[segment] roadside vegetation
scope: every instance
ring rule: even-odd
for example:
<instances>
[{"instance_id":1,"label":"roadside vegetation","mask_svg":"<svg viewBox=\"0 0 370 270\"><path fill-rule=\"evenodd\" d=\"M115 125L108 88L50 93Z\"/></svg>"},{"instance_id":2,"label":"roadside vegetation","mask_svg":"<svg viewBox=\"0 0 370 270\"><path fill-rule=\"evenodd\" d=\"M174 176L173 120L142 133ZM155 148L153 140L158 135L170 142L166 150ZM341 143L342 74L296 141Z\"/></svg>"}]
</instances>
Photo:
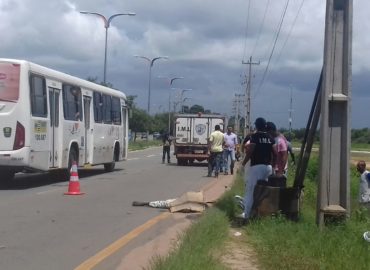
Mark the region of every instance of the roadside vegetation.
<instances>
[{"instance_id":1,"label":"roadside vegetation","mask_svg":"<svg viewBox=\"0 0 370 270\"><path fill-rule=\"evenodd\" d=\"M206 114L216 113L218 112L212 112L208 109L203 107L202 105L196 104L189 106L184 106L184 108L178 108L174 111L169 112L165 110L158 112L153 115L149 115L146 111L138 107L135 101L138 96L132 95L127 95L127 105L129 106L130 110L129 128L132 134L147 132L151 134L158 132L162 134L169 131L173 136L173 123L170 119L174 119L174 114L183 112L186 113L195 114L199 112ZM370 128L363 128L361 129L352 129L351 134L352 150L357 150L370 151ZM294 147L300 147L300 145L303 140L305 133L305 128L289 130L285 128L280 128L280 132L284 134L286 138L292 141ZM319 131L316 131L314 138L315 142L314 147L319 147ZM227 119L227 124L234 127L235 120L234 116ZM239 130L244 131L244 118L241 118L239 124ZM97 78L87 78L91 81L96 82ZM136 141L136 137L134 135L131 140ZM110 85L108 86L112 87L114 86ZM237 134L242 137L241 134Z\"/></svg>"},{"instance_id":2,"label":"roadside vegetation","mask_svg":"<svg viewBox=\"0 0 370 270\"><path fill-rule=\"evenodd\" d=\"M351 182L350 186L351 200L351 216L344 222L333 223L326 225L321 232L316 223L316 210L317 178L319 166L317 155L313 154L310 160L306 175L299 222L291 222L281 215L254 220L247 226L236 228L242 234L237 238L228 232L233 225L233 217L241 212L234 200L234 194L244 194L244 187L242 175L238 173L234 185L218 202L215 207L209 210L187 231L179 237L179 243L167 257L155 258L150 266L152 270L195 269L231 269L227 263L218 255L233 251L226 250L228 240L236 241L241 249L246 244L256 252L257 269L275 270L280 269L308 270L317 269L349 269L364 270L370 268L370 243L363 240L363 233L370 230L370 219L369 210L357 204L358 188L358 176L353 165L351 169ZM292 186L294 169L292 166L288 180L288 186Z\"/></svg>"},{"instance_id":3,"label":"roadside vegetation","mask_svg":"<svg viewBox=\"0 0 370 270\"><path fill-rule=\"evenodd\" d=\"M128 146L128 150L131 151L141 150L144 149L149 148L147 147L159 146L163 143L162 142L161 140L142 140L140 141L130 141Z\"/></svg>"}]
</instances>

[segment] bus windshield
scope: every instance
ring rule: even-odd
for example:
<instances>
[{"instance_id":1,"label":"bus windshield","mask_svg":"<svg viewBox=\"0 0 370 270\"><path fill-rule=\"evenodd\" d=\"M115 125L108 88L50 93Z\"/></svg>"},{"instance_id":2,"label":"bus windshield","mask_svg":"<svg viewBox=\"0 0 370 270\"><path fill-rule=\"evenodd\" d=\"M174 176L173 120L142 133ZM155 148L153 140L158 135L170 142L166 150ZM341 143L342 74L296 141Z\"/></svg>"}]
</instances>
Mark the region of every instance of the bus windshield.
<instances>
[{"instance_id":1,"label":"bus windshield","mask_svg":"<svg viewBox=\"0 0 370 270\"><path fill-rule=\"evenodd\" d=\"M19 96L20 74L20 65L18 64L6 63L0 63L0 101L14 102L18 101Z\"/></svg>"}]
</instances>

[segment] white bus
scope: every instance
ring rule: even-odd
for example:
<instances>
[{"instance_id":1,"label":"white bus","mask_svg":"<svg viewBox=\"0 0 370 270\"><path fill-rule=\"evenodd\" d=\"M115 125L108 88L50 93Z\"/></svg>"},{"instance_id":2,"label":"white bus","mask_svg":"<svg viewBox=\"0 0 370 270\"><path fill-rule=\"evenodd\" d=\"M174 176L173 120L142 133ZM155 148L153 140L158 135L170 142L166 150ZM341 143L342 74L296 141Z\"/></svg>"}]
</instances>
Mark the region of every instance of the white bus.
<instances>
[{"instance_id":1,"label":"white bus","mask_svg":"<svg viewBox=\"0 0 370 270\"><path fill-rule=\"evenodd\" d=\"M128 137L128 111L125 93L65 74L24 60L0 59L0 180L12 180L16 172L27 172L48 171L60 169L67 173L74 161L80 166L98 165L103 164L106 171L113 171L116 161L127 159Z\"/></svg>"}]
</instances>

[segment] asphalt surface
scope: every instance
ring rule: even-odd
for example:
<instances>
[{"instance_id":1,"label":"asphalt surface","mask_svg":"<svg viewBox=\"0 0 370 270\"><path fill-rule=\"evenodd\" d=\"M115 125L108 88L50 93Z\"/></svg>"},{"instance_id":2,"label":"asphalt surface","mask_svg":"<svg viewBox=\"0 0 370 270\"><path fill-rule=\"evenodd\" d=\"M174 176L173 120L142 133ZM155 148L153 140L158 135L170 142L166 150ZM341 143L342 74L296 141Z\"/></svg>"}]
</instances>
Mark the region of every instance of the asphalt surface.
<instances>
[{"instance_id":1,"label":"asphalt surface","mask_svg":"<svg viewBox=\"0 0 370 270\"><path fill-rule=\"evenodd\" d=\"M19 174L11 185L0 184L0 269L12 270L25 269L45 270L54 269L89 269L82 266L92 258L94 258L91 269L122 269L122 260L134 250L144 246L159 235L172 227L171 218L162 216L166 210L143 207L133 207L132 202L138 200L152 201L178 197L188 191L198 191L215 179L206 177L208 168L203 163L192 166L179 166L161 163L161 148L152 148L142 151L129 153L128 160L117 164L115 172L105 174L102 166L78 170L81 189L85 194L78 196L69 196L63 195L68 189L68 183L48 174L23 175ZM105 250L105 256L98 255Z\"/></svg>"}]
</instances>

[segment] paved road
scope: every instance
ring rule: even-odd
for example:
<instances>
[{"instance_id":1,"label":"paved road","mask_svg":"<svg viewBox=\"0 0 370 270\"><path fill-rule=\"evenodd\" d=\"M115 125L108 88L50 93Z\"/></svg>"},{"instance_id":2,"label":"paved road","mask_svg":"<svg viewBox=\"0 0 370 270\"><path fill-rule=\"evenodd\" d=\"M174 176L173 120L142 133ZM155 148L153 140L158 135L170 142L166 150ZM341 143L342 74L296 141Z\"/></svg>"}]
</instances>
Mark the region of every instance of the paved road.
<instances>
[{"instance_id":1,"label":"paved road","mask_svg":"<svg viewBox=\"0 0 370 270\"><path fill-rule=\"evenodd\" d=\"M131 152L127 161L117 164L117 169L111 173L103 173L103 166L85 170L79 170L81 190L86 195L78 196L66 196L62 194L67 191L68 182L61 182L57 179L53 179L48 174L31 176L19 175L11 186L0 185L0 269L12 270L25 269L45 270L56 269L73 269L103 249L141 225L161 214L164 210L144 207L132 207L131 203L135 200L159 200L177 197L189 190L198 190L212 179L205 177L207 170L205 166L180 167L173 164L161 164L161 148L153 148L142 151Z\"/></svg>"}]
</instances>

